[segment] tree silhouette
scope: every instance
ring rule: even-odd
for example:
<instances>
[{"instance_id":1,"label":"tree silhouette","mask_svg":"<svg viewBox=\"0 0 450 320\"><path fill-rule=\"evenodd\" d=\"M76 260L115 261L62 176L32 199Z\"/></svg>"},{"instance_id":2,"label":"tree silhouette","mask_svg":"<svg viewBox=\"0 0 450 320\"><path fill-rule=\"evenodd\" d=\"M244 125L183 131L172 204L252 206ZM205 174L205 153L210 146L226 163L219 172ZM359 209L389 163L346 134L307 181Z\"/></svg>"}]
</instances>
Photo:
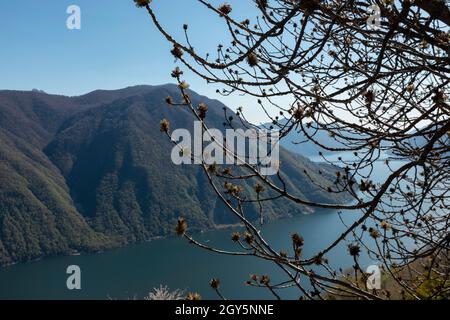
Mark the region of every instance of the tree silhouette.
<instances>
[{"instance_id":1,"label":"tree silhouette","mask_svg":"<svg viewBox=\"0 0 450 320\"><path fill-rule=\"evenodd\" d=\"M221 18L229 37L217 45L215 56L199 53L191 43L188 25L183 26L185 38L177 39L167 31L157 13L157 1L135 0L136 5L146 9L154 25L173 46L171 53L186 69L209 82L223 87L217 92L223 95L244 94L255 98L255 105L271 119L267 129L278 130L282 140L295 131L305 138L295 144L315 143L322 151L319 156L336 166L336 182L330 186L321 185L311 172L305 171L311 181L330 193L349 193L355 201L337 205L306 200L291 193L288 186L283 183L283 163L277 175L270 177L260 175L259 166L246 161L237 168L202 165L214 191L227 207L245 226L245 233L233 233L231 240L236 243L237 251L230 252L202 244L189 235L186 221L180 219L177 232L198 246L222 254L255 256L276 263L289 279L282 283L273 283L268 276L252 276L247 284L268 289L279 299L278 290L288 287L297 287L303 299L321 299L335 297L374 299L394 297L421 299L449 297L449 275L449 176L450 110L447 101L450 65L450 10L448 2L437 0L376 0L372 1L338 0L252 0L255 8L244 21L233 19L233 6L225 3L217 7L204 0L191 0ZM357 218L330 244L311 256L302 256L303 248L308 245L299 234L292 235L292 251L278 253L264 238L260 231L260 223L247 220L245 212L245 203L257 201L263 218L265 203L279 198L304 206L351 211ZM362 249L379 260L387 276L394 282L393 292L367 289L365 280L367 276L358 261ZM183 99L179 103L167 98L169 104L187 106L202 124L205 132L209 130L205 122L208 107L192 105L182 71L178 68L171 73L178 83ZM349 277L331 266L326 255L340 243L348 243L348 252L354 262L354 273ZM235 119L226 115L226 126L233 128L236 124L257 128L246 120L244 109L238 109ZM374 163L381 160L391 173L381 182L374 182ZM330 161L330 153L351 152L353 159ZM255 186L253 192L244 191L238 187L244 179ZM169 123L162 122L162 130L170 137ZM238 157L223 144L224 153L233 157ZM322 140L324 132L331 138Z\"/></svg>"}]
</instances>

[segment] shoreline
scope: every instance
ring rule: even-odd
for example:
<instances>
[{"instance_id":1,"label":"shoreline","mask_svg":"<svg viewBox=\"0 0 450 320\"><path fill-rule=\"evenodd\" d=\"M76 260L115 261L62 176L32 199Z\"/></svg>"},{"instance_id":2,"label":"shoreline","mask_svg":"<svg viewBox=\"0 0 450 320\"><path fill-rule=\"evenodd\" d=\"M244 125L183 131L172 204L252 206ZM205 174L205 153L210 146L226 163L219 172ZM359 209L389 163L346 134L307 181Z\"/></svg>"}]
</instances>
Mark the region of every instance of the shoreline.
<instances>
[{"instance_id":1,"label":"shoreline","mask_svg":"<svg viewBox=\"0 0 450 320\"><path fill-rule=\"evenodd\" d=\"M40 261L53 258L64 257L84 256L93 254L97 254L112 250L118 249L134 245L140 244L147 243L160 240L164 240L178 237L172 234L169 234L164 236L154 236L142 241L117 244L103 249L97 250L86 250L72 249L68 252L64 253L39 257L31 260L25 261L15 261L10 263L4 264L0 264L0 271L4 268L13 267L11 266L29 264ZM223 230L236 228L240 228L244 227L244 223L237 223L233 224L217 224L210 228L200 230L193 230L193 235L198 234L202 234L208 232L212 232L218 230ZM266 224L272 222L286 219L290 219L294 218L297 214L266 221ZM313 215L317 212L315 210L311 211L307 210L298 214L299 215Z\"/></svg>"},{"instance_id":2,"label":"shoreline","mask_svg":"<svg viewBox=\"0 0 450 320\"><path fill-rule=\"evenodd\" d=\"M134 245L153 242L154 241L176 238L176 236L172 234L170 234L163 236L157 236L151 237L145 240L136 242L124 243L116 245L100 250L91 250L93 251L85 250L72 249L68 252L64 253L39 257L31 260L23 261L15 261L10 263L4 264L0 264L0 271L4 268L13 267L11 266L30 264L44 260L53 258L64 257L85 256L87 255L103 253L103 252L122 248ZM212 232L216 230L223 230L244 227L244 223L237 223L233 224L220 224L214 225L210 228L199 230L194 230L193 234L202 234L208 232ZM292 216L268 221L269 222L285 219L290 219L294 217ZM307 212L302 214L312 214Z\"/></svg>"}]
</instances>

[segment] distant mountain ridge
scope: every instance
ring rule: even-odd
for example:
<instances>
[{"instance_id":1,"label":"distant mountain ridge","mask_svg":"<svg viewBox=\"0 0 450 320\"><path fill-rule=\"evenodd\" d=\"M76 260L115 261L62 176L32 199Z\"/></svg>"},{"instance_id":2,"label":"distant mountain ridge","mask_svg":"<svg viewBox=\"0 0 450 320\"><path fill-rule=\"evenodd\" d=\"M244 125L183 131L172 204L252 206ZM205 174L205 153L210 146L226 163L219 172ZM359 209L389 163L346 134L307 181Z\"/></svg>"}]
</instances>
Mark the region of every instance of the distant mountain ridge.
<instances>
[{"instance_id":1,"label":"distant mountain ridge","mask_svg":"<svg viewBox=\"0 0 450 320\"><path fill-rule=\"evenodd\" d=\"M49 255L68 254L74 251L94 251L146 240L154 237L171 235L177 218L181 215L187 219L192 230L204 230L235 221L213 193L199 166L174 166L170 160L171 145L167 138L159 132L159 121L163 118L169 119L172 128L190 128L194 119L188 109L168 107L164 100L169 94L175 98L180 95L176 85L157 86L138 86L117 90L99 90L77 97L70 97L23 91L0 91L0 264L31 260ZM346 196L330 194L312 185L302 170L306 170L325 184L332 184L336 167L315 164L300 156L282 150L281 158L292 192L307 199L325 201L333 203L347 201ZM210 126L222 128L224 104L190 92L194 105L203 102L209 105L207 121ZM275 201L265 209L267 219L290 216L305 210L282 201ZM257 208L248 207L249 218L257 218Z\"/></svg>"}]
</instances>

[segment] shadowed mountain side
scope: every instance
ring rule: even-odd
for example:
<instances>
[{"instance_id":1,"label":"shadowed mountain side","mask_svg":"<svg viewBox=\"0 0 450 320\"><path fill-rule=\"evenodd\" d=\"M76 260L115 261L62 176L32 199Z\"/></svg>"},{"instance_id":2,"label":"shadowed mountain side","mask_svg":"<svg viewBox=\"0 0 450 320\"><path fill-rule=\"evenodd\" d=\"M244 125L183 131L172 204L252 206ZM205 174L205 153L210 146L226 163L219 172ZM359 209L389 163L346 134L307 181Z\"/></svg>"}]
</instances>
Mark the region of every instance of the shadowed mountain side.
<instances>
[{"instance_id":1,"label":"shadowed mountain side","mask_svg":"<svg viewBox=\"0 0 450 320\"><path fill-rule=\"evenodd\" d=\"M235 219L213 193L200 167L192 165L176 166L170 161L171 143L159 130L159 121L163 118L169 119L172 128L192 128L194 117L187 109L180 107L168 107L164 100L169 94L176 99L180 93L175 85L140 86L111 91L98 90L80 97L64 97L35 92L0 91L0 263L29 260L48 255L69 253L73 250L98 250L121 244L145 240L153 237L171 235L176 220L180 215L188 219L190 230L205 230L223 224L236 223ZM302 157L282 150L281 159L288 186L293 193L308 199L329 202L342 202L347 200L345 196L329 194L310 183L302 170L307 170L325 184L331 186L336 168L315 164ZM209 127L222 128L224 105L191 92L194 105L203 102L209 105L207 120ZM274 201L263 212L268 219L290 216L307 210L283 201ZM252 206L247 207L249 218L257 218L257 208ZM244 185L244 190L251 191L252 186ZM320 176L316 173L320 170L324 173Z\"/></svg>"}]
</instances>

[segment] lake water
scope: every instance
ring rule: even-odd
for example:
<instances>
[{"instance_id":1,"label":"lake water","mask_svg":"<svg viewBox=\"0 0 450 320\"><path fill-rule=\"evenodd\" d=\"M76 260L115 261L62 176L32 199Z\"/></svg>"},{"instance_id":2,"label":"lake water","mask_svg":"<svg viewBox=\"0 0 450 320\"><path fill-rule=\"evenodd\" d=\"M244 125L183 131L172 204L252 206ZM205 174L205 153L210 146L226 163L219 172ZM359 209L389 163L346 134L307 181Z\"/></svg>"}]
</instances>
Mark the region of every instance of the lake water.
<instances>
[{"instance_id":1,"label":"lake water","mask_svg":"<svg viewBox=\"0 0 450 320\"><path fill-rule=\"evenodd\" d=\"M180 288L200 293L205 299L218 298L208 285L210 278L220 278L223 295L229 298L240 299L263 299L274 298L266 290L248 287L244 284L249 278L249 274L269 274L273 282L286 279L277 266L272 263L251 257L224 256L206 251L194 246L179 238L169 238L120 248L101 253L88 255L46 258L40 261L0 268L0 299L113 299L142 298L153 288L163 284L172 289ZM313 214L307 215L301 214L293 218L274 221L264 226L263 235L277 250L282 249L291 250L290 234L297 232L305 238L304 257L309 257L332 242L345 228L337 212L330 210L320 210ZM230 239L232 228L195 235L197 240L226 249L233 249L234 245ZM335 268L348 269L353 263L348 253L346 244L342 243L326 256ZM70 265L80 265L82 276L82 290L69 291L66 287L66 268ZM279 291L280 296L289 299L299 299L299 290L290 289ZM361 212L343 212L342 219L349 224L360 216ZM362 254L361 264L364 268L377 262ZM377 177L382 177L381 173L386 171L382 162L378 162L376 167Z\"/></svg>"}]
</instances>

